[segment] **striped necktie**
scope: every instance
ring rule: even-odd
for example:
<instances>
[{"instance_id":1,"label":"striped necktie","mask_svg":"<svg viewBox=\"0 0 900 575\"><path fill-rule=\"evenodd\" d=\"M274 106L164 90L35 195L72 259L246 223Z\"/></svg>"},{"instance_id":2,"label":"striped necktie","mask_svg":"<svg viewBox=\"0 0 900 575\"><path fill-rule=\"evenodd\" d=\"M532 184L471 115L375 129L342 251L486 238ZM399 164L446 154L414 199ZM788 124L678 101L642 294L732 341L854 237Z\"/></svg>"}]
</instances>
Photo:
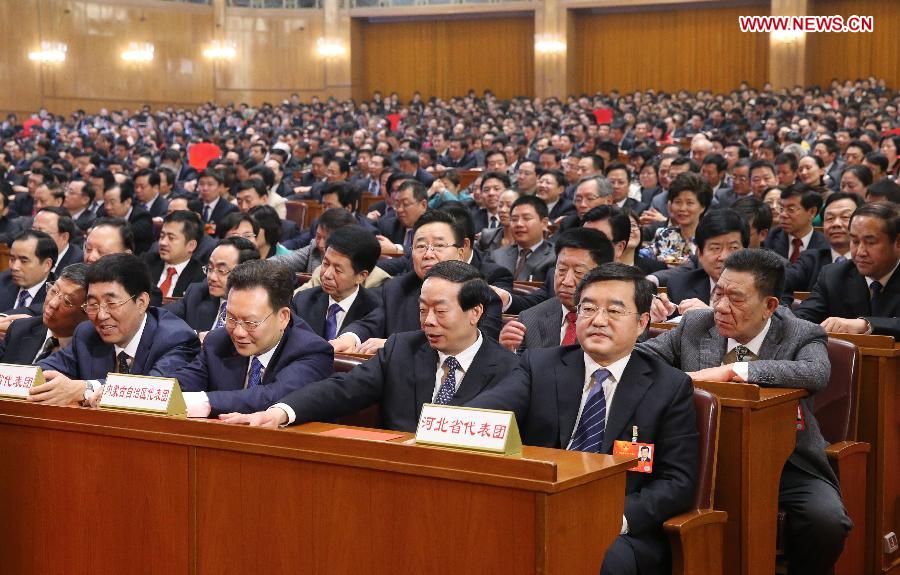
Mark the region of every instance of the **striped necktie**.
<instances>
[{"instance_id":1,"label":"striped necktie","mask_svg":"<svg viewBox=\"0 0 900 575\"><path fill-rule=\"evenodd\" d=\"M584 406L579 424L571 443L570 450L598 453L603 442L605 432L607 404L602 384L611 374L609 370L601 368L594 372L593 376L594 382Z\"/></svg>"}]
</instances>

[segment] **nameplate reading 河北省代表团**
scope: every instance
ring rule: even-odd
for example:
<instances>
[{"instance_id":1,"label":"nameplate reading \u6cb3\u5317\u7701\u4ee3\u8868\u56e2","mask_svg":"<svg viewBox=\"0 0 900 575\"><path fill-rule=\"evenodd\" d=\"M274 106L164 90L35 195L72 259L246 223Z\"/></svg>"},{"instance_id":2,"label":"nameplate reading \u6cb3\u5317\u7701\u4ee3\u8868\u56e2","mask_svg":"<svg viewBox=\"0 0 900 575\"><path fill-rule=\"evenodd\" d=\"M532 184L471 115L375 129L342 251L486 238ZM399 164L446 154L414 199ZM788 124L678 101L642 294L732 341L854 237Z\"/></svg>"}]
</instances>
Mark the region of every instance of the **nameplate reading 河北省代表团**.
<instances>
[{"instance_id":1,"label":"nameplate reading \u6cb3\u5317\u7701\u4ee3\u8868\u56e2","mask_svg":"<svg viewBox=\"0 0 900 575\"><path fill-rule=\"evenodd\" d=\"M0 363L0 397L19 399L28 399L30 388L43 384L44 380L41 368L36 366L31 366Z\"/></svg>"},{"instance_id":2,"label":"nameplate reading \u6cb3\u5317\u7701\u4ee3\u8868\u56e2","mask_svg":"<svg viewBox=\"0 0 900 575\"><path fill-rule=\"evenodd\" d=\"M521 443L514 412L431 404L425 404L422 409L415 438L417 444L432 445L513 455L521 455Z\"/></svg>"},{"instance_id":3,"label":"nameplate reading \u6cb3\u5317\u7701\u4ee3\u8868\u56e2","mask_svg":"<svg viewBox=\"0 0 900 575\"><path fill-rule=\"evenodd\" d=\"M152 377L110 373L107 377L104 385L99 407L109 409L122 410L182 417L186 415L186 406L177 380L173 378Z\"/></svg>"}]
</instances>

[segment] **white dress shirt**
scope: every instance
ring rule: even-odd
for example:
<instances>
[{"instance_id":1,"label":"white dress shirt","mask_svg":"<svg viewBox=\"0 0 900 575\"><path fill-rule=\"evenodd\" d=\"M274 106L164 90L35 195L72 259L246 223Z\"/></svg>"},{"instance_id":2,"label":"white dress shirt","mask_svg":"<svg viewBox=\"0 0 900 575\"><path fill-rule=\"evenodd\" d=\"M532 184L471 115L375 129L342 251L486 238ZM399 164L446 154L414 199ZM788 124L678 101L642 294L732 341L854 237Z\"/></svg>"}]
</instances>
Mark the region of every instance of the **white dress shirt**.
<instances>
[{"instance_id":1,"label":"white dress shirt","mask_svg":"<svg viewBox=\"0 0 900 575\"><path fill-rule=\"evenodd\" d=\"M190 258L178 264L170 264L165 262L160 276L157 283L157 287L160 287L166 279L168 275L168 271L170 267L174 267L176 272L173 276L167 293L161 294L165 297L171 297L179 278L190 261Z\"/></svg>"},{"instance_id":2,"label":"white dress shirt","mask_svg":"<svg viewBox=\"0 0 900 575\"><path fill-rule=\"evenodd\" d=\"M464 372L461 376L456 377L456 386L455 391L459 389L465 376L468 372L474 358L483 343L483 338L479 329L476 341L471 345L460 353L454 356L459 364L459 371ZM434 391L432 396L432 400L436 399L440 389L444 373L444 361L450 356L442 352L438 352L438 362L435 379Z\"/></svg>"},{"instance_id":3,"label":"white dress shirt","mask_svg":"<svg viewBox=\"0 0 900 575\"><path fill-rule=\"evenodd\" d=\"M771 318L769 318L761 331L752 339L748 343L743 345L749 349L753 354L759 357L760 348L771 326ZM749 374L748 362L734 362L732 370L741 377L744 381L748 381L748 372ZM741 344L732 338L728 338L726 346L726 355Z\"/></svg>"}]
</instances>

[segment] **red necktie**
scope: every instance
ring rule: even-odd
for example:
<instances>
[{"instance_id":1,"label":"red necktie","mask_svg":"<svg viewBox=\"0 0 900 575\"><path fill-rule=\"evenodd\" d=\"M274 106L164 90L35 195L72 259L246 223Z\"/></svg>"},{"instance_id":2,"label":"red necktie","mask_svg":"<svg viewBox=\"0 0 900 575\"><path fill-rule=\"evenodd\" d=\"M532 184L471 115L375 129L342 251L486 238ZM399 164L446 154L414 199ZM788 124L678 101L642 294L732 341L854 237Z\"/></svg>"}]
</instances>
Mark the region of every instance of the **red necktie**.
<instances>
[{"instance_id":1,"label":"red necktie","mask_svg":"<svg viewBox=\"0 0 900 575\"><path fill-rule=\"evenodd\" d=\"M563 339L561 345L572 345L577 343L575 325L577 314L575 311L571 311L566 314L566 331Z\"/></svg>"},{"instance_id":2,"label":"red necktie","mask_svg":"<svg viewBox=\"0 0 900 575\"><path fill-rule=\"evenodd\" d=\"M167 270L167 275L165 279L159 287L162 293L163 297L168 297L173 281L173 277L176 275L177 271L174 267L170 266Z\"/></svg>"},{"instance_id":3,"label":"red necktie","mask_svg":"<svg viewBox=\"0 0 900 575\"><path fill-rule=\"evenodd\" d=\"M802 239L794 237L792 241L792 251L790 255L790 263L795 263L799 256L802 249Z\"/></svg>"}]
</instances>

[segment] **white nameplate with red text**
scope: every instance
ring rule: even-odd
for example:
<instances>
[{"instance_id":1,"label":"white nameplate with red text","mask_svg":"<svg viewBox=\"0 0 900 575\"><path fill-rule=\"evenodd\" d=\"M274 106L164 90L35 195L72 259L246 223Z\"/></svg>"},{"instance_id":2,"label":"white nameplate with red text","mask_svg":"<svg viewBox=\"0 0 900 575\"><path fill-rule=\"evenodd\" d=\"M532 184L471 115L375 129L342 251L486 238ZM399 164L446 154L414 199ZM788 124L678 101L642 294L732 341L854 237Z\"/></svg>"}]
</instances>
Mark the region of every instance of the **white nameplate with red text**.
<instances>
[{"instance_id":1,"label":"white nameplate with red text","mask_svg":"<svg viewBox=\"0 0 900 575\"><path fill-rule=\"evenodd\" d=\"M44 383L42 371L40 367L0 363L0 397L20 399L28 399L30 388Z\"/></svg>"},{"instance_id":2,"label":"white nameplate with red text","mask_svg":"<svg viewBox=\"0 0 900 575\"><path fill-rule=\"evenodd\" d=\"M179 384L175 378L150 377L133 375L111 373L107 376L99 406L103 408L185 417L186 413L186 408Z\"/></svg>"},{"instance_id":3,"label":"white nameplate with red text","mask_svg":"<svg viewBox=\"0 0 900 575\"><path fill-rule=\"evenodd\" d=\"M521 454L521 441L514 412L431 404L425 404L422 409L416 433L415 443L514 455Z\"/></svg>"}]
</instances>

